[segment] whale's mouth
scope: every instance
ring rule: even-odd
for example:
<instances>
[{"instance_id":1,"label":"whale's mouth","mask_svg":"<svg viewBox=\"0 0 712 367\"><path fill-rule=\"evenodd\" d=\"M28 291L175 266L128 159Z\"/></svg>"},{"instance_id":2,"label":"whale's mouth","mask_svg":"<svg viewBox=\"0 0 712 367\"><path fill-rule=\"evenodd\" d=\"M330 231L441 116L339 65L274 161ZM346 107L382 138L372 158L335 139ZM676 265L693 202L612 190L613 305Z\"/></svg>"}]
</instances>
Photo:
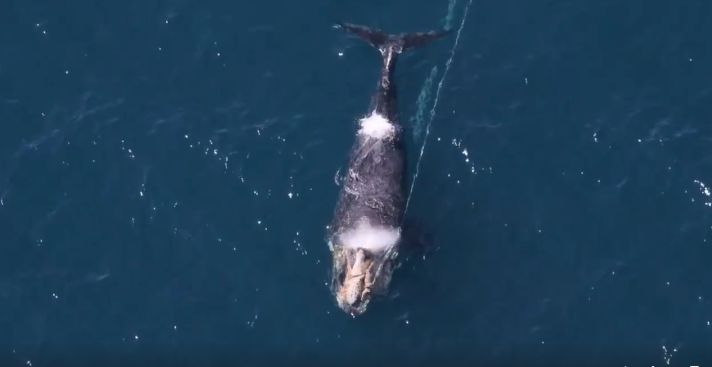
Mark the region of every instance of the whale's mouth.
<instances>
[{"instance_id":1,"label":"whale's mouth","mask_svg":"<svg viewBox=\"0 0 712 367\"><path fill-rule=\"evenodd\" d=\"M400 238L400 228L374 228L365 223L352 230L342 233L338 238L338 244L333 247L333 269L332 290L335 295L338 306L345 312L354 316L364 314L373 296L377 294L385 294L391 279L392 267L392 261L396 254L396 246Z\"/></svg>"}]
</instances>

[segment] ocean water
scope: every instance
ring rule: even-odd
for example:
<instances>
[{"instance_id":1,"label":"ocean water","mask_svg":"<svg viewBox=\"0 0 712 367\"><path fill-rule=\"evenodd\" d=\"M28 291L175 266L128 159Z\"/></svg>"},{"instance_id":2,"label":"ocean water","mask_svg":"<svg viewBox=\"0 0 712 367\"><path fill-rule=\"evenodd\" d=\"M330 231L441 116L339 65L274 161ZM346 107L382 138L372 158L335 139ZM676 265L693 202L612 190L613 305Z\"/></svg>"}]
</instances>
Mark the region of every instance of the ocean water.
<instances>
[{"instance_id":1,"label":"ocean water","mask_svg":"<svg viewBox=\"0 0 712 367\"><path fill-rule=\"evenodd\" d=\"M0 358L1 366L128 365L259 365L300 363L354 365L430 365L436 361L471 365L712 366L712 187L712 3L708 1L575 0L303 1L33 1L3 0L0 12ZM354 319L338 310L328 289L330 256L324 237L336 199L339 170L344 168L358 118L364 115L378 74L379 58L369 47L331 28L336 21L351 21L398 32L451 27L460 33L402 57L397 74L402 122L406 125L412 193L407 215L430 239L429 246L405 248L389 296L375 301L364 316Z\"/></svg>"}]
</instances>

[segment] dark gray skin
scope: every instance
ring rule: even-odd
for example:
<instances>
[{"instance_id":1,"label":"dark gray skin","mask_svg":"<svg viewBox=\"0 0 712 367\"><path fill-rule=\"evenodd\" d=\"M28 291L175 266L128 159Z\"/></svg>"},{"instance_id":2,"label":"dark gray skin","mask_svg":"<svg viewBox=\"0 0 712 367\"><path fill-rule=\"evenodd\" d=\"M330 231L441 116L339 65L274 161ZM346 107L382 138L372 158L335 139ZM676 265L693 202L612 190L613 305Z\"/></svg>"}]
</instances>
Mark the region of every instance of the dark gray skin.
<instances>
[{"instance_id":1,"label":"dark gray skin","mask_svg":"<svg viewBox=\"0 0 712 367\"><path fill-rule=\"evenodd\" d=\"M365 312L372 295L387 293L397 252L397 244L383 251L370 249L366 243L362 248L345 247L341 244L339 235L355 228L365 219L372 225L399 230L403 219L406 198L405 185L406 157L402 139L402 128L399 122L397 110L397 94L394 76L397 57L402 51L440 37L446 32L432 32L391 36L365 27L342 23L339 27L365 40L378 49L383 59L383 64L376 91L371 99L369 114L376 113L386 118L394 128L393 133L384 138L378 138L358 133L351 149L347 172L344 178L333 218L329 228L328 238L333 258L332 289L340 309L354 316Z\"/></svg>"},{"instance_id":2,"label":"dark gray skin","mask_svg":"<svg viewBox=\"0 0 712 367\"><path fill-rule=\"evenodd\" d=\"M391 138L377 139L357 133L356 139L351 149L348 167L339 196L334 217L330 228L335 232L343 228L352 228L360 218L366 217L374 224L396 227L401 223L405 201L405 151L401 140L402 128L398 123L396 107L396 88L392 81L395 64L394 60L390 65L384 65L377 90L372 99L370 111L376 111L387 118L396 128L395 133ZM391 48L385 52L394 52Z\"/></svg>"}]
</instances>

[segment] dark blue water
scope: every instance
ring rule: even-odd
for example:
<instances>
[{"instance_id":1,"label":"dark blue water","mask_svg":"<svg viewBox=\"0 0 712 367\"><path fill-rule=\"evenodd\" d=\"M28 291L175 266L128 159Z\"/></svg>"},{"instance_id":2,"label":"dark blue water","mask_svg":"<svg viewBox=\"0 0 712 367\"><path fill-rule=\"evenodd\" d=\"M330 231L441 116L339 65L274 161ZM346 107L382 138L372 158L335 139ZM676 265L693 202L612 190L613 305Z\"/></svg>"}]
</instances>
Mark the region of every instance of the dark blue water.
<instances>
[{"instance_id":1,"label":"dark blue water","mask_svg":"<svg viewBox=\"0 0 712 367\"><path fill-rule=\"evenodd\" d=\"M305 361L347 365L424 363L437 360L480 365L706 366L712 364L712 197L705 187L712 186L712 4L708 1L474 0L455 49L454 36L402 57L398 71L402 120L406 124L411 178L423 143L427 142L407 215L433 239L430 247L405 250L389 296L375 302L364 316L354 320L337 309L328 288L330 255L323 237L336 200L335 174L345 163L357 119L365 113L380 63L374 50L330 28L342 19L399 32L461 26L468 1L181 1L64 2L4 0L0 12L0 357L2 366L125 365L254 365Z\"/></svg>"}]
</instances>

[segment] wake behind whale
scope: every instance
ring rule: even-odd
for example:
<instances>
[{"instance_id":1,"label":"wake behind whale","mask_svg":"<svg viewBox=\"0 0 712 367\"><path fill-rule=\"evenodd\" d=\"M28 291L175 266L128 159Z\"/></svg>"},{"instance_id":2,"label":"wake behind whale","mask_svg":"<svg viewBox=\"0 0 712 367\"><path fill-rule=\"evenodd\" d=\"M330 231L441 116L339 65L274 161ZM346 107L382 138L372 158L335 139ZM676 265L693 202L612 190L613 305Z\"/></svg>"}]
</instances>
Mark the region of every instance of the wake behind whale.
<instances>
[{"instance_id":1,"label":"wake behind whale","mask_svg":"<svg viewBox=\"0 0 712 367\"><path fill-rule=\"evenodd\" d=\"M386 294L391 279L398 247L401 242L401 224L406 204L405 183L405 152L402 140L402 127L399 123L394 75L397 58L402 52L428 43L443 36L448 32L440 31L393 35L362 26L344 23L336 26L366 41L378 50L382 56L383 64L376 91L372 98L368 114L360 119L355 141L351 149L347 171L342 184L333 218L327 236L332 255L332 289L339 307L344 311L354 316L364 313L373 296Z\"/></svg>"}]
</instances>

